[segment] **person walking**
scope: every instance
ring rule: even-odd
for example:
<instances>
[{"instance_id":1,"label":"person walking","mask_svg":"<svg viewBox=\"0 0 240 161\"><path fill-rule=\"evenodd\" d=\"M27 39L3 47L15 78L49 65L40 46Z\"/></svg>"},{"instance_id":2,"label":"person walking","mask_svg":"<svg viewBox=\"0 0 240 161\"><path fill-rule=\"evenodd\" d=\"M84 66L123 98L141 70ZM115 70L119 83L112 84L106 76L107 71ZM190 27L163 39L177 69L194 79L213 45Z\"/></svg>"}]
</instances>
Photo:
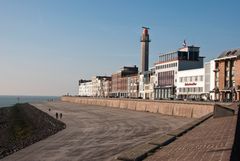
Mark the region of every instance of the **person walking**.
<instances>
[{"instance_id":1,"label":"person walking","mask_svg":"<svg viewBox=\"0 0 240 161\"><path fill-rule=\"evenodd\" d=\"M56 113L56 119L58 119L58 113Z\"/></svg>"},{"instance_id":2,"label":"person walking","mask_svg":"<svg viewBox=\"0 0 240 161\"><path fill-rule=\"evenodd\" d=\"M61 112L60 114L60 119L62 119L62 115L63 116Z\"/></svg>"}]
</instances>

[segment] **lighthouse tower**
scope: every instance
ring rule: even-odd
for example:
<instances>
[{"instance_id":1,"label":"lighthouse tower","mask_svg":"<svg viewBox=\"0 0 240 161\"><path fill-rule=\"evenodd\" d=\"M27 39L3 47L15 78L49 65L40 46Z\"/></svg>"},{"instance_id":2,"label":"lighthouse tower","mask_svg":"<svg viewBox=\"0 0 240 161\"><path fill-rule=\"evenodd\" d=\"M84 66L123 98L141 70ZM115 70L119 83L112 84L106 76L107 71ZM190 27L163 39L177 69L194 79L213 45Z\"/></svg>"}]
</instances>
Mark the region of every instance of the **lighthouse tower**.
<instances>
[{"instance_id":1,"label":"lighthouse tower","mask_svg":"<svg viewBox=\"0 0 240 161\"><path fill-rule=\"evenodd\" d=\"M149 65L149 42L150 42L148 30L150 28L145 27L141 27L143 28L143 30L141 38L141 71L139 72L144 73L146 71L148 71Z\"/></svg>"}]
</instances>

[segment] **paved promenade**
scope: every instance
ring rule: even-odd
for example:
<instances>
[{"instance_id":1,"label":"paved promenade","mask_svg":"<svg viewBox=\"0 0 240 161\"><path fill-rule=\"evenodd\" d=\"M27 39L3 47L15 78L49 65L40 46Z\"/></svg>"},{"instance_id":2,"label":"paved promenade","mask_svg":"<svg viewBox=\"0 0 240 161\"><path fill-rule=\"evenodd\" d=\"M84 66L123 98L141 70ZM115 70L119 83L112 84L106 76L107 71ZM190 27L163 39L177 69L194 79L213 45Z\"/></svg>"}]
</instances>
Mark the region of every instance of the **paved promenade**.
<instances>
[{"instance_id":1,"label":"paved promenade","mask_svg":"<svg viewBox=\"0 0 240 161\"><path fill-rule=\"evenodd\" d=\"M63 113L63 121L67 124L67 128L48 138L19 151L1 160L4 161L104 161L110 161L114 156L127 148L130 148L145 142L155 136L160 135L170 130L175 129L192 120L190 119L175 117L165 116L158 114L143 112L138 112L116 108L102 107L74 104L63 102L52 102L50 103L46 103L32 104L36 107L54 116L56 112ZM49 108L52 108L51 112L47 112Z\"/></svg>"},{"instance_id":2,"label":"paved promenade","mask_svg":"<svg viewBox=\"0 0 240 161\"><path fill-rule=\"evenodd\" d=\"M235 130L236 126L237 116L230 116L226 117L216 118L215 119L211 118L194 129L181 137L172 143L164 147L144 160L149 161L229 161L230 159L231 152L234 139Z\"/></svg>"}]
</instances>

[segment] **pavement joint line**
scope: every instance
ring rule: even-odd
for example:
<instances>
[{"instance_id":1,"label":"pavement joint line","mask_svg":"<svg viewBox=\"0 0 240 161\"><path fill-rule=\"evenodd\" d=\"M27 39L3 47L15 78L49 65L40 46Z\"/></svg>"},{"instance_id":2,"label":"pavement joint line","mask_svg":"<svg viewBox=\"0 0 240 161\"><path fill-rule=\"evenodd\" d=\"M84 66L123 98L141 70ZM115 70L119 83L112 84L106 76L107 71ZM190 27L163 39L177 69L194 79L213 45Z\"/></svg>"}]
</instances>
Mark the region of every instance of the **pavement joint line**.
<instances>
[{"instance_id":1,"label":"pavement joint line","mask_svg":"<svg viewBox=\"0 0 240 161\"><path fill-rule=\"evenodd\" d=\"M152 152L159 148L159 147L160 146L151 144L145 143L143 144L141 144L129 150L124 151L124 152L117 157L118 160L129 161L140 161L147 157L148 153Z\"/></svg>"},{"instance_id":2,"label":"pavement joint line","mask_svg":"<svg viewBox=\"0 0 240 161\"><path fill-rule=\"evenodd\" d=\"M175 140L177 138L175 136L167 135L163 135L161 136L160 136L156 138L155 138L148 142L149 144L158 145L160 147L164 146Z\"/></svg>"},{"instance_id":3,"label":"pavement joint line","mask_svg":"<svg viewBox=\"0 0 240 161\"><path fill-rule=\"evenodd\" d=\"M144 143L132 148L133 149L128 149L119 154L116 159L124 161L141 161L147 157L149 153L153 153L158 149L160 149L165 146L173 142L181 136L199 125L208 119L213 116L213 113L210 113L189 123L177 129L171 131L164 135L158 137L149 141L146 143Z\"/></svg>"}]
</instances>

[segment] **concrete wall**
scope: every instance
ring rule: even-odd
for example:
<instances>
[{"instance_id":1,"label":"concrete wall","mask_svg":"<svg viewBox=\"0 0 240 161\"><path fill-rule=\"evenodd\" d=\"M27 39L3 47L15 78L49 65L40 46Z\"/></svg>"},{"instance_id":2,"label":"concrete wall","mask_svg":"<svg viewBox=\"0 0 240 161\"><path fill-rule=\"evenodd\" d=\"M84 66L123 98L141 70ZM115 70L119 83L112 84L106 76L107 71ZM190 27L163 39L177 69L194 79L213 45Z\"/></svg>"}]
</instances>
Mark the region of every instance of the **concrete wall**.
<instances>
[{"instance_id":1,"label":"concrete wall","mask_svg":"<svg viewBox=\"0 0 240 161\"><path fill-rule=\"evenodd\" d=\"M150 112L154 113L158 113L166 115L179 116L191 118L198 118L203 116L214 111L214 104L210 103L192 102L169 101L153 101L145 100L123 99L102 99L98 98L78 97L64 97L66 96L62 97L61 98L62 101L75 103L93 105L103 106L115 108L119 108L131 110Z\"/></svg>"}]
</instances>

